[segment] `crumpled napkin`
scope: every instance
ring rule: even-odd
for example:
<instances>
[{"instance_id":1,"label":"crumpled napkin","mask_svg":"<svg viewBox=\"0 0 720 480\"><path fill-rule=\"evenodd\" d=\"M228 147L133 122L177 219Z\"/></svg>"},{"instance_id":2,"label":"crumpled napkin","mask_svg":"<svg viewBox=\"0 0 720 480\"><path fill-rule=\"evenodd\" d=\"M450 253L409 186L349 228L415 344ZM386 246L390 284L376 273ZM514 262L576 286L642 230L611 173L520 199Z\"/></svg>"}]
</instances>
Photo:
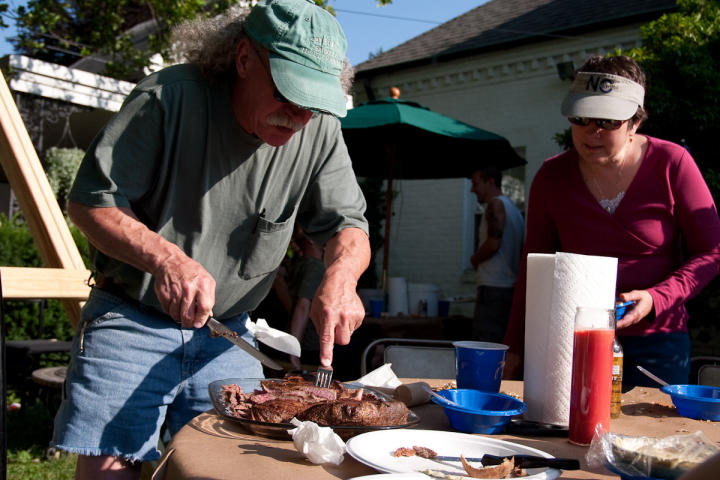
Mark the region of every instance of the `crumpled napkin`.
<instances>
[{"instance_id":1,"label":"crumpled napkin","mask_svg":"<svg viewBox=\"0 0 720 480\"><path fill-rule=\"evenodd\" d=\"M373 387L381 387L394 389L401 385L402 383L391 369L391 363L387 363L369 373L351 383L359 383L364 386Z\"/></svg>"},{"instance_id":2,"label":"crumpled napkin","mask_svg":"<svg viewBox=\"0 0 720 480\"><path fill-rule=\"evenodd\" d=\"M343 440L329 427L321 427L314 422L308 421L300 421L293 417L289 422L297 427L287 431L292 437L294 445L297 451L305 455L312 463L317 464L330 463L338 465L344 460L344 454L346 450L346 446Z\"/></svg>"},{"instance_id":3,"label":"crumpled napkin","mask_svg":"<svg viewBox=\"0 0 720 480\"><path fill-rule=\"evenodd\" d=\"M282 352L299 357L301 356L301 347L297 338L290 334L269 326L265 319L259 318L255 323L250 319L247 320L246 327L256 338L260 342Z\"/></svg>"},{"instance_id":4,"label":"crumpled napkin","mask_svg":"<svg viewBox=\"0 0 720 480\"><path fill-rule=\"evenodd\" d=\"M407 384L402 383L391 368L392 363L387 363L351 383L353 385L372 387L391 396L396 400L403 402L409 407L426 403L430 401L429 385L424 382L418 382Z\"/></svg>"}]
</instances>

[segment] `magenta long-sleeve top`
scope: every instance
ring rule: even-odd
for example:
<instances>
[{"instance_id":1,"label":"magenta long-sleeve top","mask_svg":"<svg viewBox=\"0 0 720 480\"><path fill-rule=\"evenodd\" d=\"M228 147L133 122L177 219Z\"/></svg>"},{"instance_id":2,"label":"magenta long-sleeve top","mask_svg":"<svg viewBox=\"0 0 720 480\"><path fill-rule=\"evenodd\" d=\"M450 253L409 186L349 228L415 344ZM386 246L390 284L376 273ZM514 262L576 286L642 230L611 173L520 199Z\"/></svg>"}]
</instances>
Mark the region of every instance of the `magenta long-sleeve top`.
<instances>
[{"instance_id":1,"label":"magenta long-sleeve top","mask_svg":"<svg viewBox=\"0 0 720 480\"><path fill-rule=\"evenodd\" d=\"M516 352L521 353L524 345L526 266L527 253L546 253L565 252L618 258L617 294L638 289L649 291L654 303L654 311L640 322L618 331L619 335L639 335L687 331L688 312L684 303L703 289L720 271L720 220L710 192L696 164L686 149L667 141L648 137L649 144L641 165L615 212L611 214L604 210L588 189L581 175L576 149L572 149L545 161L533 180L529 195L527 219L527 238L505 342Z\"/></svg>"}]
</instances>

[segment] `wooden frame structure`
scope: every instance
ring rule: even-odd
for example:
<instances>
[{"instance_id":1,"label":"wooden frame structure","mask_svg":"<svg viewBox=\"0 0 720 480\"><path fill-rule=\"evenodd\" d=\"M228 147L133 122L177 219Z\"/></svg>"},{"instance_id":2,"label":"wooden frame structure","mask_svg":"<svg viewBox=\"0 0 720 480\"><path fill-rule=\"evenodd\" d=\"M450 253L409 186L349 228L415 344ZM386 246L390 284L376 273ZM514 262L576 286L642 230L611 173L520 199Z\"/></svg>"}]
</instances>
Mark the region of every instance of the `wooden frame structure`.
<instances>
[{"instance_id":1,"label":"wooden frame structure","mask_svg":"<svg viewBox=\"0 0 720 480\"><path fill-rule=\"evenodd\" d=\"M90 289L87 283L90 273L85 266L32 143L5 79L0 74L0 162L17 199L43 262L48 268L0 267L0 384L1 390L0 411L0 480L5 480L7 471L5 329L2 307L3 298L17 299L32 298L53 298L62 300L73 328L79 323L82 302L87 299Z\"/></svg>"},{"instance_id":2,"label":"wooden frame structure","mask_svg":"<svg viewBox=\"0 0 720 480\"><path fill-rule=\"evenodd\" d=\"M4 298L50 298L61 299L73 327L79 322L82 302L87 299L90 288L87 283L90 273L85 266L62 213L6 82L0 74L0 162L14 192L44 264L47 268L0 267L3 294Z\"/></svg>"}]
</instances>

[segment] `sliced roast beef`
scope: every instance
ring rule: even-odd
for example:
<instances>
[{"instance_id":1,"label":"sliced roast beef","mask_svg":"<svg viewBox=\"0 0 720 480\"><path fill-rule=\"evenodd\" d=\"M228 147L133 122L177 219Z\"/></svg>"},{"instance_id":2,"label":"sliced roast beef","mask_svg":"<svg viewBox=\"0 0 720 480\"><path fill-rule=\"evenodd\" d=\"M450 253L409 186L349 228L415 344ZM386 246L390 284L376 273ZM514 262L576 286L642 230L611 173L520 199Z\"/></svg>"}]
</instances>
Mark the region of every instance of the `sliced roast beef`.
<instances>
[{"instance_id":1,"label":"sliced roast beef","mask_svg":"<svg viewBox=\"0 0 720 480\"><path fill-rule=\"evenodd\" d=\"M360 401L351 399L342 399L331 403L318 404L307 409L297 415L298 420L312 421L320 425L377 426L398 425L407 422L408 410L404 403L397 401L386 401L365 399Z\"/></svg>"},{"instance_id":2,"label":"sliced roast beef","mask_svg":"<svg viewBox=\"0 0 720 480\"><path fill-rule=\"evenodd\" d=\"M244 393L238 385L230 384L222 387L225 404L232 415L239 418L272 423L287 423L294 417L303 420L313 421L321 425L373 426L398 425L407 421L408 409L402 402L380 400L373 394L363 389L346 389L340 382L334 381L328 389L314 386L314 376L287 375L282 381L270 380L261 380L259 389L251 393Z\"/></svg>"},{"instance_id":3,"label":"sliced roast beef","mask_svg":"<svg viewBox=\"0 0 720 480\"><path fill-rule=\"evenodd\" d=\"M254 404L250 407L247 419L272 423L287 423L294 417L304 410L307 409L308 405L299 400L288 400L271 400L258 404Z\"/></svg>"}]
</instances>

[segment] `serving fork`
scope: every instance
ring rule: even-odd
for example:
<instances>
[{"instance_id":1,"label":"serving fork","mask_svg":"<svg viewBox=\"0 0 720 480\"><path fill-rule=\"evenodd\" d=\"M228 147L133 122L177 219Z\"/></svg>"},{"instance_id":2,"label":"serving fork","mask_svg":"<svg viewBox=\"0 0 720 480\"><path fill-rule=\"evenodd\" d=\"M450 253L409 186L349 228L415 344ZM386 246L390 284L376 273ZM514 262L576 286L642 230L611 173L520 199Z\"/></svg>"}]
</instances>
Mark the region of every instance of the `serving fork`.
<instances>
[{"instance_id":1,"label":"serving fork","mask_svg":"<svg viewBox=\"0 0 720 480\"><path fill-rule=\"evenodd\" d=\"M316 374L315 386L319 387L326 388L330 387L332 381L333 371L332 366L320 366L317 371Z\"/></svg>"}]
</instances>

